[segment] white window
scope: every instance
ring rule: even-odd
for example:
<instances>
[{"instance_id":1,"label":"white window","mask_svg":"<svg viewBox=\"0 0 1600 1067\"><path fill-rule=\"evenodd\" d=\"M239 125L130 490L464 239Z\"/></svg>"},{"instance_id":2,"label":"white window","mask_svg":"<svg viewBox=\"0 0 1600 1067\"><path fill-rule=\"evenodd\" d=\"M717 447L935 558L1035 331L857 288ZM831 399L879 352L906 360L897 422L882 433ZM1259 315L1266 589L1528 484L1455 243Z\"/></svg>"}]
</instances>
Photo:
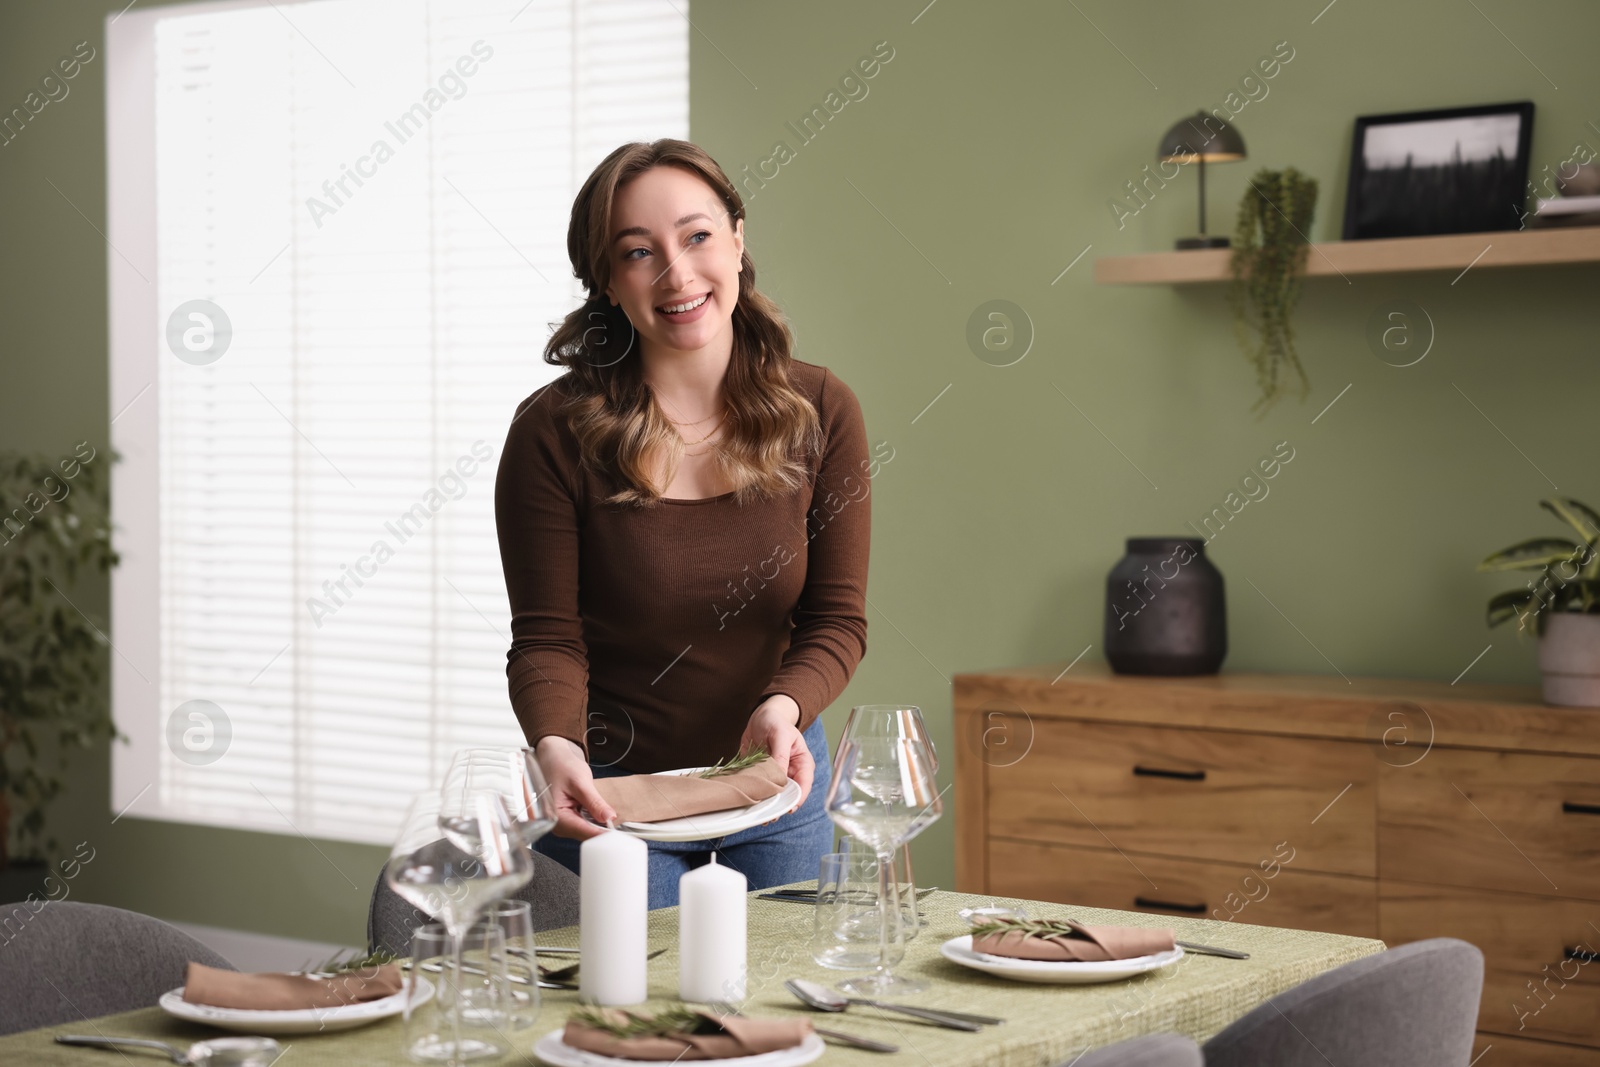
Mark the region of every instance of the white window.
<instances>
[{"instance_id":1,"label":"white window","mask_svg":"<svg viewBox=\"0 0 1600 1067\"><path fill-rule=\"evenodd\" d=\"M557 373L541 359L551 325L583 299L566 257L566 231L575 191L597 162L624 141L688 136L688 0L318 0L306 3L202 3L124 12L107 20L109 269L114 520L123 563L113 574L113 715L131 743L113 749L113 808L131 815L387 844L406 794L435 782L460 745L522 742L505 690L509 619L491 506L496 465L516 403Z\"/></svg>"}]
</instances>

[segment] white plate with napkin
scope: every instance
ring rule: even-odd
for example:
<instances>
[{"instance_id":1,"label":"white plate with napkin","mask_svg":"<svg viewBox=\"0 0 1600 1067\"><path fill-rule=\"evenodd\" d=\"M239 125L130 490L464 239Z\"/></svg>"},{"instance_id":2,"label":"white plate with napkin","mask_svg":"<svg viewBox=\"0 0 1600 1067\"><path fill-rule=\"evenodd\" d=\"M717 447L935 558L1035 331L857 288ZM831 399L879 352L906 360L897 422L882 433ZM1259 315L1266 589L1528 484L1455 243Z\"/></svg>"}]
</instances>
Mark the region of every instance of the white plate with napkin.
<instances>
[{"instance_id":1,"label":"white plate with napkin","mask_svg":"<svg viewBox=\"0 0 1600 1067\"><path fill-rule=\"evenodd\" d=\"M174 1017L231 1031L268 1035L325 1033L351 1029L400 1014L405 1008L407 993L405 989L389 996L360 1003L319 1008L275 1010L225 1008L187 1002L183 998L184 986L161 995L158 1004L160 1008ZM434 985L420 976L415 979L418 984L416 1005L425 1003L434 996Z\"/></svg>"},{"instance_id":2,"label":"white plate with napkin","mask_svg":"<svg viewBox=\"0 0 1600 1067\"><path fill-rule=\"evenodd\" d=\"M993 975L1018 981L1063 984L1090 984L1122 980L1162 968L1179 961L1185 954L1181 947L1157 953L1125 959L1097 961L1041 961L994 955L972 951L970 934L945 941L940 947L940 954L946 959L963 966Z\"/></svg>"},{"instance_id":3,"label":"white plate with napkin","mask_svg":"<svg viewBox=\"0 0 1600 1067\"><path fill-rule=\"evenodd\" d=\"M652 822L623 821L616 825L617 830L647 841L668 842L690 842L723 836L763 824L784 814L800 801L801 791L798 782L790 780L780 792L766 799L747 806ZM665 771L659 774L677 776L698 774L710 768L697 767Z\"/></svg>"}]
</instances>

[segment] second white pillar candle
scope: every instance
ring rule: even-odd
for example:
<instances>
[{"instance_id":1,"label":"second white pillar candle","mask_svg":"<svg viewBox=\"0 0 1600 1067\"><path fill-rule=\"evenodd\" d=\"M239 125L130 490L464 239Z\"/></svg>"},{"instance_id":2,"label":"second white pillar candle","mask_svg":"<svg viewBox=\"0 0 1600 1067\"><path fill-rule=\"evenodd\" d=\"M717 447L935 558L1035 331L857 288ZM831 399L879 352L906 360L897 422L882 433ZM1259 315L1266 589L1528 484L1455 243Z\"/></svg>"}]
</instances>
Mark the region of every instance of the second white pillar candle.
<instances>
[{"instance_id":1,"label":"second white pillar candle","mask_svg":"<svg viewBox=\"0 0 1600 1067\"><path fill-rule=\"evenodd\" d=\"M680 957L680 999L692 1002L726 1001L735 1004L745 997L748 881L742 873L717 863L714 852L709 864L682 874L679 885Z\"/></svg>"}]
</instances>

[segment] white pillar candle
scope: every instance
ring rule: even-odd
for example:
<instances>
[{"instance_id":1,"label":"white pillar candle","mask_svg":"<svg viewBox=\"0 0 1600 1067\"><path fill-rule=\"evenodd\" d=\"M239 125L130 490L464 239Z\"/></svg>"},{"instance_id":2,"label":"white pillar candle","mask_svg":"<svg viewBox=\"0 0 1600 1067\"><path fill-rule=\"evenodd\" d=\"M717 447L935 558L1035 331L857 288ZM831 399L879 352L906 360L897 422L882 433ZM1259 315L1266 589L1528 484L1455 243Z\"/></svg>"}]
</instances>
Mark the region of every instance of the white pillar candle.
<instances>
[{"instance_id":1,"label":"white pillar candle","mask_svg":"<svg viewBox=\"0 0 1600 1067\"><path fill-rule=\"evenodd\" d=\"M580 1000L608 1006L636 1005L647 999L647 975L648 848L643 841L615 830L585 840L580 847Z\"/></svg>"},{"instance_id":2,"label":"white pillar candle","mask_svg":"<svg viewBox=\"0 0 1600 1067\"><path fill-rule=\"evenodd\" d=\"M748 883L745 876L732 868L717 864L714 852L709 864L682 874L679 885L680 955L680 999L692 1002L728 1001L736 1004L745 997L747 926L746 920Z\"/></svg>"}]
</instances>

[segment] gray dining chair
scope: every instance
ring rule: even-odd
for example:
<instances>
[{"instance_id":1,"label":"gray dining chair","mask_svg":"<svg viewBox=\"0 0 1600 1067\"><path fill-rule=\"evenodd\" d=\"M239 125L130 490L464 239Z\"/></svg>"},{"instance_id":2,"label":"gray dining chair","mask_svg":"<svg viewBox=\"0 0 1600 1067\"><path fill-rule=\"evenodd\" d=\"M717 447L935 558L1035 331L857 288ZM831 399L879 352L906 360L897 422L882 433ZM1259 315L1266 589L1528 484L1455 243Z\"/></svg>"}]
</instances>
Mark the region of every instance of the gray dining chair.
<instances>
[{"instance_id":1,"label":"gray dining chair","mask_svg":"<svg viewBox=\"0 0 1600 1067\"><path fill-rule=\"evenodd\" d=\"M228 970L237 970L231 963L183 931L152 917L113 907L70 901L36 901L0 905L0 991L0 1035L155 1005L163 993L183 985L188 961Z\"/></svg>"},{"instance_id":2,"label":"gray dining chair","mask_svg":"<svg viewBox=\"0 0 1600 1067\"><path fill-rule=\"evenodd\" d=\"M1200 1047L1187 1037L1173 1032L1139 1037L1089 1051L1056 1067L1203 1067L1204 1061Z\"/></svg>"},{"instance_id":3,"label":"gray dining chair","mask_svg":"<svg viewBox=\"0 0 1600 1067\"><path fill-rule=\"evenodd\" d=\"M1470 1061L1484 973L1482 951L1459 939L1439 938L1411 943L1357 960L1316 977L1274 997L1226 1027L1203 1046L1206 1067L1327 1067L1327 1063L1385 1067L1465 1067Z\"/></svg>"},{"instance_id":4,"label":"gray dining chair","mask_svg":"<svg viewBox=\"0 0 1600 1067\"><path fill-rule=\"evenodd\" d=\"M534 929L545 930L574 925L578 922L579 877L556 861L535 851L533 877L511 898L530 902ZM383 951L402 956L410 955L413 931L418 926L431 920L428 916L395 893L387 884L380 868L369 904L368 929L368 946L371 951Z\"/></svg>"}]
</instances>

